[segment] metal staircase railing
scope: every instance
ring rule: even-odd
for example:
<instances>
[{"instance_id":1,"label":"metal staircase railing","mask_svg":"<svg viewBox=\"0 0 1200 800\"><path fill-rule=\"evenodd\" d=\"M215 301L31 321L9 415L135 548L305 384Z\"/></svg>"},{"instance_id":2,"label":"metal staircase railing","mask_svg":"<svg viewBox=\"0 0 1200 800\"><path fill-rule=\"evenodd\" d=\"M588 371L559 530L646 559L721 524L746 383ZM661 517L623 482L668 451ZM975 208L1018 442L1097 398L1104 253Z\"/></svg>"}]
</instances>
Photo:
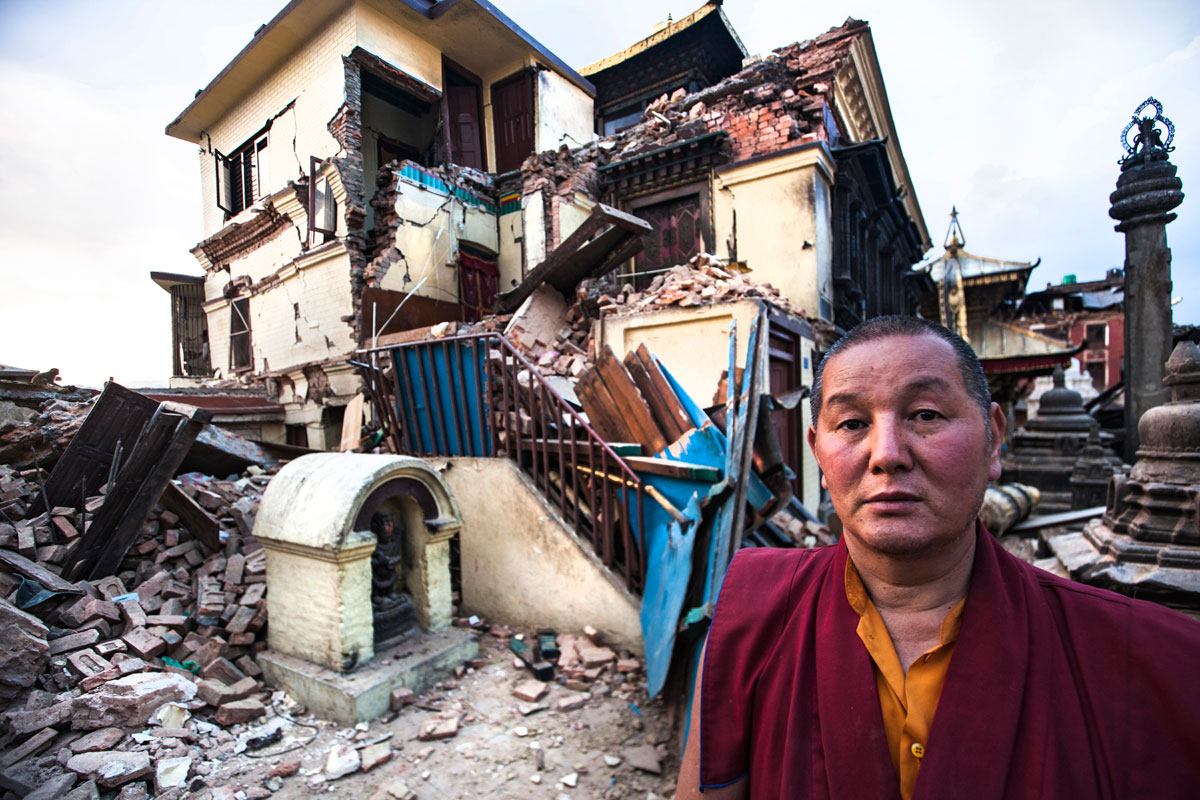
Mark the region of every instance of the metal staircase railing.
<instances>
[{"instance_id":1,"label":"metal staircase railing","mask_svg":"<svg viewBox=\"0 0 1200 800\"><path fill-rule=\"evenodd\" d=\"M626 462L502 335L489 333L420 341L377 348L367 352L370 363L352 362L360 371L392 451L420 457L443 456L506 457L512 459L579 538L590 545L599 559L624 581L626 588L640 596L644 583L642 483Z\"/></svg>"}]
</instances>

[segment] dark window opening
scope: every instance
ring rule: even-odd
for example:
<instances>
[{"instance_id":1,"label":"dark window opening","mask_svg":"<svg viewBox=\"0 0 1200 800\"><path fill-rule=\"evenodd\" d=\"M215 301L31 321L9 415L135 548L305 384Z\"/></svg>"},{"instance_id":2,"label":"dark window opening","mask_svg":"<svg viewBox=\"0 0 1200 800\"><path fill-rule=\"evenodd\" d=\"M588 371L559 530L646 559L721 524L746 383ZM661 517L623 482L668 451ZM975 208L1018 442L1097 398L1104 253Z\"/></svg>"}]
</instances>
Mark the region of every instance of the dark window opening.
<instances>
[{"instance_id":1,"label":"dark window opening","mask_svg":"<svg viewBox=\"0 0 1200 800\"><path fill-rule=\"evenodd\" d=\"M292 446L308 448L308 435L307 426L303 424L289 424L285 426L286 436L286 444Z\"/></svg>"},{"instance_id":2,"label":"dark window opening","mask_svg":"<svg viewBox=\"0 0 1200 800\"><path fill-rule=\"evenodd\" d=\"M322 423L324 439L324 449L328 451L336 451L340 450L342 431L345 414L345 406L334 407L326 405L322 415Z\"/></svg>"},{"instance_id":3,"label":"dark window opening","mask_svg":"<svg viewBox=\"0 0 1200 800\"><path fill-rule=\"evenodd\" d=\"M364 140L364 168L370 180L379 169L394 160L410 160L424 166L432 166L438 164L438 147L437 143L438 113L433 104L395 86L365 70L362 73L362 121ZM376 141L371 147L371 139ZM366 184L372 186L373 180Z\"/></svg>"},{"instance_id":4,"label":"dark window opening","mask_svg":"<svg viewBox=\"0 0 1200 800\"><path fill-rule=\"evenodd\" d=\"M1103 347L1107 345L1106 338L1107 324L1087 324L1085 328L1085 339L1089 347Z\"/></svg>"},{"instance_id":5,"label":"dark window opening","mask_svg":"<svg viewBox=\"0 0 1200 800\"><path fill-rule=\"evenodd\" d=\"M614 111L603 118L602 128L602 134L606 136L614 134L639 123L643 117L644 103L638 104Z\"/></svg>"},{"instance_id":6,"label":"dark window opening","mask_svg":"<svg viewBox=\"0 0 1200 800\"><path fill-rule=\"evenodd\" d=\"M263 130L228 156L215 151L217 183L217 205L229 216L236 215L266 194L269 185L268 168L268 130Z\"/></svg>"},{"instance_id":7,"label":"dark window opening","mask_svg":"<svg viewBox=\"0 0 1200 800\"><path fill-rule=\"evenodd\" d=\"M252 365L251 352L251 331L249 305L249 298L236 298L230 301L230 366L233 371L242 371L251 369Z\"/></svg>"},{"instance_id":8,"label":"dark window opening","mask_svg":"<svg viewBox=\"0 0 1200 800\"><path fill-rule=\"evenodd\" d=\"M1092 380L1093 387L1098 391L1102 391L1106 389L1108 385L1107 376L1107 363L1104 361L1094 361L1086 363L1086 369Z\"/></svg>"},{"instance_id":9,"label":"dark window opening","mask_svg":"<svg viewBox=\"0 0 1200 800\"><path fill-rule=\"evenodd\" d=\"M479 78L444 59L443 68L445 93L443 106L444 120L448 133L449 147L448 162L484 171L486 162L482 132L483 109L482 104L482 84Z\"/></svg>"},{"instance_id":10,"label":"dark window opening","mask_svg":"<svg viewBox=\"0 0 1200 800\"><path fill-rule=\"evenodd\" d=\"M518 169L526 158L534 151L534 94L532 72L525 71L492 85L491 94L493 113L493 129L496 151L496 172L503 173Z\"/></svg>"}]
</instances>

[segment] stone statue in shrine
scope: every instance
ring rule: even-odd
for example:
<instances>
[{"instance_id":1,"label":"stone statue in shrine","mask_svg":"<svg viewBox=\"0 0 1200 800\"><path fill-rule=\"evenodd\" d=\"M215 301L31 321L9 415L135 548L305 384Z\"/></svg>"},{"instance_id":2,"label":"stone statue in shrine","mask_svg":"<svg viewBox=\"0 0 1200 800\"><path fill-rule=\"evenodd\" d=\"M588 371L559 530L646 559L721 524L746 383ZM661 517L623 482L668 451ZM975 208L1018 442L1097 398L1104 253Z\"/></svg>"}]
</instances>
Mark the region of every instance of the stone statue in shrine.
<instances>
[{"instance_id":1,"label":"stone statue in shrine","mask_svg":"<svg viewBox=\"0 0 1200 800\"><path fill-rule=\"evenodd\" d=\"M375 651L406 638L415 631L416 623L412 599L410 595L403 591L403 586L398 577L398 571L403 559L403 529L397 527L394 514L390 512L378 512L372 516L371 530L376 536L377 544L371 558L372 576L372 603Z\"/></svg>"}]
</instances>

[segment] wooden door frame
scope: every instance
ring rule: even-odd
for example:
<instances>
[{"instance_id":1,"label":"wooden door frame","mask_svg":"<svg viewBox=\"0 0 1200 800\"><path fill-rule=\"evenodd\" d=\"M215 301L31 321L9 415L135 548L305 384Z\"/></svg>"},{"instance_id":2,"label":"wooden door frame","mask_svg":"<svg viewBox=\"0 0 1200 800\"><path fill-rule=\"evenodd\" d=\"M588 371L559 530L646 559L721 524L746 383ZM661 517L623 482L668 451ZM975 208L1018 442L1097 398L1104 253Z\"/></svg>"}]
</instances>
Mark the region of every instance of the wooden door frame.
<instances>
[{"instance_id":1,"label":"wooden door frame","mask_svg":"<svg viewBox=\"0 0 1200 800\"><path fill-rule=\"evenodd\" d=\"M531 132L530 153L537 153L537 120L538 116L536 84L534 80L537 69L533 67L524 67L500 79L493 81L489 89L489 100L492 100L493 115L492 126L494 140L498 140L496 125L495 104L493 100L496 88L523 78L529 80L529 107L531 118ZM499 153L499 145L497 142L496 172L500 174Z\"/></svg>"},{"instance_id":2,"label":"wooden door frame","mask_svg":"<svg viewBox=\"0 0 1200 800\"><path fill-rule=\"evenodd\" d=\"M489 172L488 153L486 142L486 122L484 114L484 85L482 79L472 71L444 55L442 55L442 78L443 88L441 103L449 161L453 162L454 157L449 116L449 82L448 71L453 71L477 87L477 109L478 131L482 171Z\"/></svg>"}]
</instances>

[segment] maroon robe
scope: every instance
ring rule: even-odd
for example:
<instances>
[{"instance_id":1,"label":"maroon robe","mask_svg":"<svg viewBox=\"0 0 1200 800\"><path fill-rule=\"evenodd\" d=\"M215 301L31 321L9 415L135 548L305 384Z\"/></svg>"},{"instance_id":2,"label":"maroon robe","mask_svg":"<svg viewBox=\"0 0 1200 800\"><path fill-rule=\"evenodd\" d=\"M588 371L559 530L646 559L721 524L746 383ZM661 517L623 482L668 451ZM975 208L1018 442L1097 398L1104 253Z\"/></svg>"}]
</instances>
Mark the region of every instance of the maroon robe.
<instances>
[{"instance_id":1,"label":"maroon robe","mask_svg":"<svg viewBox=\"0 0 1200 800\"><path fill-rule=\"evenodd\" d=\"M938 705L912 799L1200 797L1200 623L1163 607L1061 579L1009 555L990 534L979 527L973 572L960 633ZM887 747L872 661L856 632L859 621L845 594L846 548L841 544L815 550L742 550L729 566L709 635L701 691L701 784L708 789L748 778L751 798L899 798L899 785Z\"/></svg>"}]
</instances>

